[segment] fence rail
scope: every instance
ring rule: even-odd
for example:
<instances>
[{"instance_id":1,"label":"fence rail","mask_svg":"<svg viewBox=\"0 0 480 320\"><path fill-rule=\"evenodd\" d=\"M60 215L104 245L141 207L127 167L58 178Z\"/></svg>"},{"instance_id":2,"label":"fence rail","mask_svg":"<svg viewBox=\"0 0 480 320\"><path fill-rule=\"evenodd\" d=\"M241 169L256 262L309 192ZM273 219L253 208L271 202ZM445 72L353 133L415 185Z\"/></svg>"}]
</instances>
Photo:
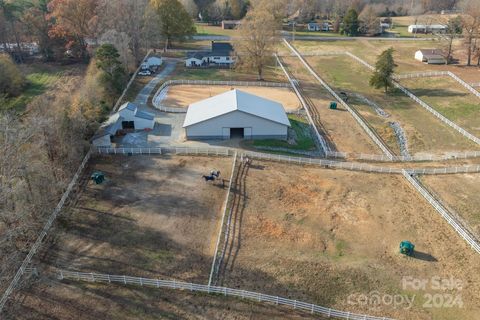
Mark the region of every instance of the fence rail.
<instances>
[{"instance_id":1,"label":"fence rail","mask_svg":"<svg viewBox=\"0 0 480 320\"><path fill-rule=\"evenodd\" d=\"M214 278L216 272L218 272L218 264L219 266L218 256L220 243L222 238L227 238L226 234L228 229L228 225L225 219L227 213L228 205L232 188L233 181L237 160L237 154L235 151L232 167L227 194L223 205L222 216L219 233L218 236L215 248L214 257L212 262L211 271L209 276L209 280L208 285L211 285Z\"/></svg>"},{"instance_id":2,"label":"fence rail","mask_svg":"<svg viewBox=\"0 0 480 320\"><path fill-rule=\"evenodd\" d=\"M476 238L464 227L461 224L437 199L428 192L428 190L423 186L418 178L412 175L412 173L406 170L402 170L402 173L404 176L410 183L440 214L454 229L475 251L480 254L480 245Z\"/></svg>"},{"instance_id":3,"label":"fence rail","mask_svg":"<svg viewBox=\"0 0 480 320\"><path fill-rule=\"evenodd\" d=\"M204 285L171 280L165 280L117 275L75 272L60 270L57 277L61 280L69 280L93 282L108 283L117 283L125 285L135 285L146 286L156 288L164 288L221 295L245 299L273 304L279 306L287 306L299 310L313 314L318 314L329 317L352 320L393 320L389 318L365 315L342 311L296 300L289 299L281 297L243 290L224 287Z\"/></svg>"},{"instance_id":4,"label":"fence rail","mask_svg":"<svg viewBox=\"0 0 480 320\"><path fill-rule=\"evenodd\" d=\"M316 158L310 158L272 154L242 150L242 155L255 159L305 165L319 166L329 168L376 173L398 174L402 174L403 168L397 167L389 167L377 166L365 163L347 162ZM237 150L225 148L199 148L177 147L136 148L111 148L97 147L96 152L100 154L137 155L155 155L166 154L189 155L224 156L233 156ZM426 174L430 175L464 173L475 173L480 172L480 165L472 166L459 166L439 168L417 168L408 170L416 174Z\"/></svg>"},{"instance_id":5,"label":"fence rail","mask_svg":"<svg viewBox=\"0 0 480 320\"><path fill-rule=\"evenodd\" d=\"M30 269L29 266L33 257L40 247L42 243L53 223L62 209L71 192L76 184L78 180L92 153L91 149L85 156L84 158L62 196L59 202L53 211L33 245L27 255L24 259L20 267L17 271L14 277L5 291L0 300L0 312L2 311L8 298L18 283L22 275Z\"/></svg>"},{"instance_id":6,"label":"fence rail","mask_svg":"<svg viewBox=\"0 0 480 320\"><path fill-rule=\"evenodd\" d=\"M257 81L226 81L204 80L184 80L178 79L176 80L168 80L163 83L156 92L152 99L153 106L161 111L172 112L185 112L185 110L181 108L171 108L161 105L161 94L164 89L170 86L177 85L212 85L235 86L252 86L269 87L286 88L290 88L290 83L284 83ZM182 110L184 111L177 111Z\"/></svg>"},{"instance_id":7,"label":"fence rail","mask_svg":"<svg viewBox=\"0 0 480 320\"><path fill-rule=\"evenodd\" d=\"M307 69L322 85L326 90L349 111L355 119L369 136L375 142L388 158L392 159L394 155L377 136L363 120L355 110L354 110L332 89L330 87L325 81L318 76L318 75L309 65L303 58L301 54L284 38L284 42L287 46L300 60L304 64Z\"/></svg>"},{"instance_id":8,"label":"fence rail","mask_svg":"<svg viewBox=\"0 0 480 320\"><path fill-rule=\"evenodd\" d=\"M303 96L300 92L297 87L297 83L289 74L281 61L277 55L275 55L277 62L282 70L286 76L291 85L291 86L299 99L306 113L311 126L315 134L316 139L323 153L326 154L331 151L327 143L324 138L319 132L315 125L309 109L307 104Z\"/></svg>"},{"instance_id":9,"label":"fence rail","mask_svg":"<svg viewBox=\"0 0 480 320\"><path fill-rule=\"evenodd\" d=\"M443 122L457 131L467 138L480 145L480 139L476 137L467 131L448 119L426 103L422 100L416 96L394 79L394 86L400 90L427 110L438 118ZM358 62L365 66L371 70L374 70L374 67L370 65L365 61L358 57L348 52L345 53L351 57ZM451 72L446 73L463 85L470 87L473 91L477 92L476 96L480 97L480 93L471 87L466 83Z\"/></svg>"}]
</instances>

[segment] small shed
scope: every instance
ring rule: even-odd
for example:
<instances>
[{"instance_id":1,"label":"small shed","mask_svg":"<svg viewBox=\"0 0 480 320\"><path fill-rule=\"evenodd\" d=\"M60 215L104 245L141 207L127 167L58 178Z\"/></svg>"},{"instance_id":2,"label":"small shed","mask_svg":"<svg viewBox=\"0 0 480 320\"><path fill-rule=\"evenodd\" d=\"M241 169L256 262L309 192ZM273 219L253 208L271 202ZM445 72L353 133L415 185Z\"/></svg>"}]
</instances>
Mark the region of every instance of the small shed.
<instances>
[{"instance_id":1,"label":"small shed","mask_svg":"<svg viewBox=\"0 0 480 320\"><path fill-rule=\"evenodd\" d=\"M116 135L119 130L138 130L153 129L155 124L154 114L139 110L137 106L131 102L127 102L121 106L117 112L109 117L109 119L100 127L98 131L92 139L92 144L97 147L111 147L112 138Z\"/></svg>"},{"instance_id":2,"label":"small shed","mask_svg":"<svg viewBox=\"0 0 480 320\"><path fill-rule=\"evenodd\" d=\"M142 69L149 69L153 67L158 67L162 65L163 61L161 57L151 56L153 57L149 57L141 66Z\"/></svg>"},{"instance_id":3,"label":"small shed","mask_svg":"<svg viewBox=\"0 0 480 320\"><path fill-rule=\"evenodd\" d=\"M286 139L288 134L288 130L290 123L283 107L280 103L235 89L204 100L189 105L183 126L185 129L187 139L194 140L225 139L236 137L244 139Z\"/></svg>"},{"instance_id":4,"label":"small shed","mask_svg":"<svg viewBox=\"0 0 480 320\"><path fill-rule=\"evenodd\" d=\"M438 49L422 49L415 52L415 59L422 62L429 64L445 64L447 63L446 59L443 54L442 50Z\"/></svg>"}]
</instances>

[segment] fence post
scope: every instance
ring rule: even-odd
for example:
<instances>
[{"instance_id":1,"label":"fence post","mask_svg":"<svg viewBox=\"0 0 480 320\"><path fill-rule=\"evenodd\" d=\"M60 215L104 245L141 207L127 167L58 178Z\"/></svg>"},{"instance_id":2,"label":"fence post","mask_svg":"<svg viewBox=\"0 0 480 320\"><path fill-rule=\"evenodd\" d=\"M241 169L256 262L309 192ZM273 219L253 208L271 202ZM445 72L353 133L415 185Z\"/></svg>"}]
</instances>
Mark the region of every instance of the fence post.
<instances>
[{"instance_id":1,"label":"fence post","mask_svg":"<svg viewBox=\"0 0 480 320\"><path fill-rule=\"evenodd\" d=\"M126 276L124 274L123 278L125 286L127 284L126 280Z\"/></svg>"},{"instance_id":2,"label":"fence post","mask_svg":"<svg viewBox=\"0 0 480 320\"><path fill-rule=\"evenodd\" d=\"M63 280L64 278L63 274L63 270L60 270L60 280Z\"/></svg>"},{"instance_id":3,"label":"fence post","mask_svg":"<svg viewBox=\"0 0 480 320\"><path fill-rule=\"evenodd\" d=\"M91 274L91 278L92 282L95 282L94 274L92 272Z\"/></svg>"}]
</instances>

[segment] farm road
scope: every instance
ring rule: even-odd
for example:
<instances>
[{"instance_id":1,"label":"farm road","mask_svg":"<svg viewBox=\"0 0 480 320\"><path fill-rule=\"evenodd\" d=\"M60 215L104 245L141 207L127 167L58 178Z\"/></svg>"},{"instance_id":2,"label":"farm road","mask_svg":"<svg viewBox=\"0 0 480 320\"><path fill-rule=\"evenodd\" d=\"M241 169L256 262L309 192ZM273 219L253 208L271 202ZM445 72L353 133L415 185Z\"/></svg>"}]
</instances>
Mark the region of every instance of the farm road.
<instances>
[{"instance_id":1,"label":"farm road","mask_svg":"<svg viewBox=\"0 0 480 320\"><path fill-rule=\"evenodd\" d=\"M177 61L178 60L174 59L164 58L165 65L163 69L139 92L134 101L135 105L142 107L142 109L147 106L148 99L152 92L159 82L164 79L174 71Z\"/></svg>"}]
</instances>

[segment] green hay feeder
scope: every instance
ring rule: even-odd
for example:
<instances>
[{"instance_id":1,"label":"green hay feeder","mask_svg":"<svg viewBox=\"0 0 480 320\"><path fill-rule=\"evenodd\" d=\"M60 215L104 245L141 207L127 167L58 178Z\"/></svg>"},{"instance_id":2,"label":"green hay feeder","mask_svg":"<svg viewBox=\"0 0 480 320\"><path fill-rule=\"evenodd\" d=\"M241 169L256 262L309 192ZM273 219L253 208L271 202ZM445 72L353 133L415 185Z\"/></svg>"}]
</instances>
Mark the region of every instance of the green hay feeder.
<instances>
[{"instance_id":1,"label":"green hay feeder","mask_svg":"<svg viewBox=\"0 0 480 320\"><path fill-rule=\"evenodd\" d=\"M332 101L331 103L330 101L330 109L334 110L337 109L337 102Z\"/></svg>"},{"instance_id":2,"label":"green hay feeder","mask_svg":"<svg viewBox=\"0 0 480 320\"><path fill-rule=\"evenodd\" d=\"M413 255L415 246L409 241L402 241L400 244L400 253L408 256L412 256Z\"/></svg>"},{"instance_id":3,"label":"green hay feeder","mask_svg":"<svg viewBox=\"0 0 480 320\"><path fill-rule=\"evenodd\" d=\"M100 184L105 180L105 176L103 172L97 171L96 171L92 173L91 178L96 184Z\"/></svg>"}]
</instances>

